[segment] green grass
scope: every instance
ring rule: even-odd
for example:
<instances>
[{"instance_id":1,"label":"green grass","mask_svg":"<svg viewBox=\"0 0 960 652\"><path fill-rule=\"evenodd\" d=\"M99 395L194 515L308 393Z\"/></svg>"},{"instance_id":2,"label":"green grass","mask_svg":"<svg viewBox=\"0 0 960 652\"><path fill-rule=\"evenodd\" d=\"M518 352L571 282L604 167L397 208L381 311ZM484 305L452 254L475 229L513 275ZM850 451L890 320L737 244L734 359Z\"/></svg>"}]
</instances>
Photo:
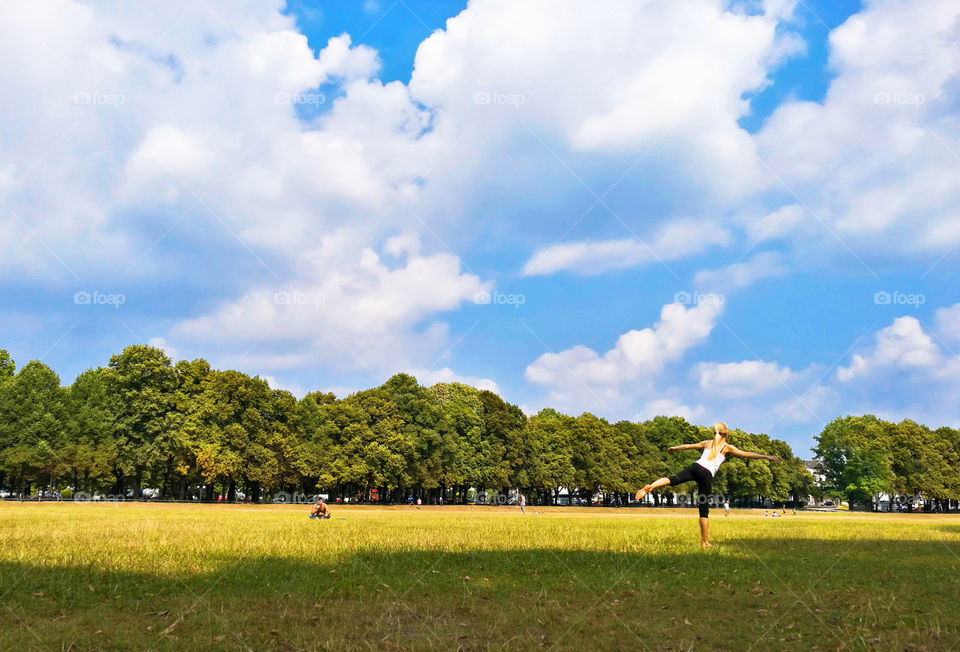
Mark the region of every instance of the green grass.
<instances>
[{"instance_id":1,"label":"green grass","mask_svg":"<svg viewBox=\"0 0 960 652\"><path fill-rule=\"evenodd\" d=\"M308 520L307 507L202 505L64 504L0 504L0 650L170 650L481 649L634 650L689 649L949 649L960 640L960 518L917 515L804 514L773 520L746 510L712 517L714 549L703 551L698 547L695 511L554 509L522 515L514 508L334 508L332 520Z\"/></svg>"}]
</instances>

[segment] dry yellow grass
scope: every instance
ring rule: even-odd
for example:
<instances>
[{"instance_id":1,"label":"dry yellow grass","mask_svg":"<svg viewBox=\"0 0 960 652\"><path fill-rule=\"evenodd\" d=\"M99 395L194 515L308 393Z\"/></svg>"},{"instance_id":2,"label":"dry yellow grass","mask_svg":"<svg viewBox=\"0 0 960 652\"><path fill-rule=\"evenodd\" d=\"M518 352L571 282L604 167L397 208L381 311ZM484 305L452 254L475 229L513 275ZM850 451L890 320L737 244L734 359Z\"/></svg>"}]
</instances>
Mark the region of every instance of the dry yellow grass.
<instances>
[{"instance_id":1,"label":"dry yellow grass","mask_svg":"<svg viewBox=\"0 0 960 652\"><path fill-rule=\"evenodd\" d=\"M803 513L771 520L749 510L712 518L714 550L699 550L694 510L624 510L589 508L530 508L458 507L336 507L331 520L309 520L307 506L0 503L0 649L175 650L459 649L750 649L860 648L947 649L960 638L960 518L952 516Z\"/></svg>"}]
</instances>

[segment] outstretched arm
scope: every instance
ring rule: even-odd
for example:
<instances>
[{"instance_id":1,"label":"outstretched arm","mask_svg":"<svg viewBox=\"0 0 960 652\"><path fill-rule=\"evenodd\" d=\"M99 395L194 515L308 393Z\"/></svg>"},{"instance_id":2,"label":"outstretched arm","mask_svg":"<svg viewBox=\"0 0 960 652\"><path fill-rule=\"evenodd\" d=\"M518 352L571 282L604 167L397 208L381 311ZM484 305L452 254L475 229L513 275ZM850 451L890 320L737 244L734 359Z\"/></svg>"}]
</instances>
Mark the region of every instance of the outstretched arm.
<instances>
[{"instance_id":1,"label":"outstretched arm","mask_svg":"<svg viewBox=\"0 0 960 652\"><path fill-rule=\"evenodd\" d=\"M681 450L696 449L702 449L705 447L706 441L702 441L694 444L686 444L674 446L665 449L670 452Z\"/></svg>"},{"instance_id":2,"label":"outstretched arm","mask_svg":"<svg viewBox=\"0 0 960 652\"><path fill-rule=\"evenodd\" d=\"M727 454L731 454L738 457L749 459L759 459L777 462L781 462L782 461L780 457L775 455L768 455L747 451L741 451L732 445L728 444L724 452Z\"/></svg>"}]
</instances>

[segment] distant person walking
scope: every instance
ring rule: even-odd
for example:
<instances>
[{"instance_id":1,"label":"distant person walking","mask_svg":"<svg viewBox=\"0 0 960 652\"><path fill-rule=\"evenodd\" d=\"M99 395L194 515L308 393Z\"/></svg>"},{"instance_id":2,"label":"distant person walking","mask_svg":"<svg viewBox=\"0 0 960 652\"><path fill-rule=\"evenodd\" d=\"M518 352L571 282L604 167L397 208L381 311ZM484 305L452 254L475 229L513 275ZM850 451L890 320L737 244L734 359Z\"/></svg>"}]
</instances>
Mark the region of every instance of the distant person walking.
<instances>
[{"instance_id":1,"label":"distant person walking","mask_svg":"<svg viewBox=\"0 0 960 652\"><path fill-rule=\"evenodd\" d=\"M422 499L418 497L416 501L416 503L417 509L421 509L422 503Z\"/></svg>"},{"instance_id":2,"label":"distant person walking","mask_svg":"<svg viewBox=\"0 0 960 652\"><path fill-rule=\"evenodd\" d=\"M723 505L725 512L725 516L729 516L730 514L730 507L729 500L725 498Z\"/></svg>"},{"instance_id":3,"label":"distant person walking","mask_svg":"<svg viewBox=\"0 0 960 652\"><path fill-rule=\"evenodd\" d=\"M709 541L709 501L713 500L712 489L713 478L720 466L725 461L727 454L749 459L761 459L778 462L782 460L778 457L740 450L727 442L728 428L724 422L718 422L713 426L714 438L694 444L687 444L670 447L667 451L698 449L703 450L701 458L671 477L663 477L637 491L635 498L639 501L653 490L664 486L677 485L692 481L697 482L699 509L699 523L702 548L712 547Z\"/></svg>"},{"instance_id":4,"label":"distant person walking","mask_svg":"<svg viewBox=\"0 0 960 652\"><path fill-rule=\"evenodd\" d=\"M525 513L525 508L526 500L525 496L521 493L520 495L519 493L519 505L522 513Z\"/></svg>"}]
</instances>

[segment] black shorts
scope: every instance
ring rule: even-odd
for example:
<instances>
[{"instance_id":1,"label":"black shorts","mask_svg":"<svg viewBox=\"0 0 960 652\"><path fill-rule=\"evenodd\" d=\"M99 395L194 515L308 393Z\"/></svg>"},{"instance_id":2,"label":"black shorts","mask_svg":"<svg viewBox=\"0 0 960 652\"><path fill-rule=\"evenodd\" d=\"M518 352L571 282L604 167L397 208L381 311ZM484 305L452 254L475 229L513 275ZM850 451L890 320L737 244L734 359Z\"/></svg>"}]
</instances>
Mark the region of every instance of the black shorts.
<instances>
[{"instance_id":1,"label":"black shorts","mask_svg":"<svg viewBox=\"0 0 960 652\"><path fill-rule=\"evenodd\" d=\"M699 464L695 462L669 478L670 485L674 486L688 482L693 481L697 482L699 515L703 518L707 518L709 514L709 503L713 501L712 488L713 476L710 471Z\"/></svg>"}]
</instances>

